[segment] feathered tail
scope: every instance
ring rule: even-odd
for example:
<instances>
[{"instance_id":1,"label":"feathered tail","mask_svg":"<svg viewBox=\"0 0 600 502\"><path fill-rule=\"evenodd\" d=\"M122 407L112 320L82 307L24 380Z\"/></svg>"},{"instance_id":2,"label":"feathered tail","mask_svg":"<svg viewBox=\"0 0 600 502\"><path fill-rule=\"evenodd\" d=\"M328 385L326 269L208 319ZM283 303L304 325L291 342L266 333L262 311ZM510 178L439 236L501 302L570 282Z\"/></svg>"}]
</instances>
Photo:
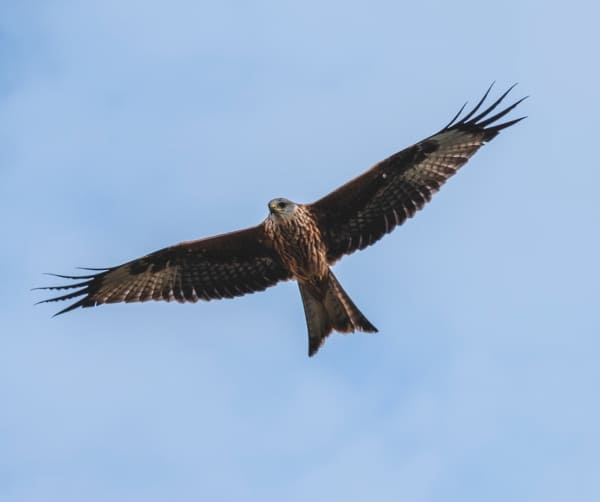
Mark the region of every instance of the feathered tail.
<instances>
[{"instance_id":1,"label":"feathered tail","mask_svg":"<svg viewBox=\"0 0 600 502\"><path fill-rule=\"evenodd\" d=\"M309 356L313 356L323 343L326 337L333 331L348 333L357 331L374 332L378 331L366 318L354 304L330 270L328 276L318 287L308 284L298 283L304 307L308 330L309 340Z\"/></svg>"}]
</instances>

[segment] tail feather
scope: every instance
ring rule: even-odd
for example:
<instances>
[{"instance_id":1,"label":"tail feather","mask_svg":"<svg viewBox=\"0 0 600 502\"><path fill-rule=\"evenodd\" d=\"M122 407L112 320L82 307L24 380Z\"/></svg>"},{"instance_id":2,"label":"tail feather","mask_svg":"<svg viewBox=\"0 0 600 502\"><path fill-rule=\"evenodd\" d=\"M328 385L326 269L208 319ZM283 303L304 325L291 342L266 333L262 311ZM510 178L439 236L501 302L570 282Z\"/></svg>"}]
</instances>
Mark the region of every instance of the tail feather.
<instances>
[{"instance_id":1,"label":"tail feather","mask_svg":"<svg viewBox=\"0 0 600 502\"><path fill-rule=\"evenodd\" d=\"M326 337L333 331L348 333L357 331L370 332L377 332L376 328L371 324L355 305L339 283L331 271L319 289L311 285L304 284L299 282L299 287L304 306L309 338L309 356L314 355L323 343Z\"/></svg>"},{"instance_id":2,"label":"tail feather","mask_svg":"<svg viewBox=\"0 0 600 502\"><path fill-rule=\"evenodd\" d=\"M313 356L318 350L327 336L332 332L333 328L327 311L323 302L317 299L310 293L308 288L299 282L299 287L304 307L308 331L308 343L309 341L308 355Z\"/></svg>"}]
</instances>

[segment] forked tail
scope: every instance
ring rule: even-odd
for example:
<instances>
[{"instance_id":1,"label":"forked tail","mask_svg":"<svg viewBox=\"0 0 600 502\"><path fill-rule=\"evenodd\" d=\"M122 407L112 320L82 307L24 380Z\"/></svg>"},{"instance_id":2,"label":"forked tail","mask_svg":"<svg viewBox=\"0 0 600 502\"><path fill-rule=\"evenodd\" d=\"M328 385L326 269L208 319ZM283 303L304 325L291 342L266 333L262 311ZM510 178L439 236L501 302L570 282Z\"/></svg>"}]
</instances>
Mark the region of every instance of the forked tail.
<instances>
[{"instance_id":1,"label":"forked tail","mask_svg":"<svg viewBox=\"0 0 600 502\"><path fill-rule=\"evenodd\" d=\"M348 333L357 331L370 332L377 332L377 330L366 318L355 305L330 270L328 277L317 287L308 284L298 283L304 306L309 338L309 356L313 356L318 350L328 335L333 331Z\"/></svg>"}]
</instances>

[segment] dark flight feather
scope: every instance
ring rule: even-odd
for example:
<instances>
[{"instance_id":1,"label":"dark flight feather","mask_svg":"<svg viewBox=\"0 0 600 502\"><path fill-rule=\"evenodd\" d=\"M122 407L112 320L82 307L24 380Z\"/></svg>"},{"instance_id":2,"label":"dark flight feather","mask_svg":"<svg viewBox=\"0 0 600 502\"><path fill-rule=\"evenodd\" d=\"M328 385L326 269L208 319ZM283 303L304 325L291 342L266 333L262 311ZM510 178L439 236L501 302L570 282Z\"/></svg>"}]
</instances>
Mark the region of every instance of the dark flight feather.
<instances>
[{"instance_id":1,"label":"dark flight feather","mask_svg":"<svg viewBox=\"0 0 600 502\"><path fill-rule=\"evenodd\" d=\"M361 175L309 206L317 220L328 250L328 259L332 264L344 255L369 246L411 217L429 201L434 193L486 142L494 138L501 130L517 123L525 117L498 124L491 125L516 107L524 98L493 115L489 116L507 96L513 86L482 112L475 116L488 96L491 87L473 109L462 119L458 120L464 106L446 127L428 138L383 160Z\"/></svg>"},{"instance_id":2,"label":"dark flight feather","mask_svg":"<svg viewBox=\"0 0 600 502\"><path fill-rule=\"evenodd\" d=\"M291 274L282 265L270 246L262 225L252 228L201 240L186 242L158 251L116 267L104 269L94 275L66 276L51 274L58 277L83 281L68 285L37 288L55 290L78 289L72 292L46 300L41 303L72 299L83 295L83 298L57 313L61 314L79 307L88 307L106 303L127 302L141 302L152 300L187 302L235 297L263 290L281 281L291 278Z\"/></svg>"}]
</instances>

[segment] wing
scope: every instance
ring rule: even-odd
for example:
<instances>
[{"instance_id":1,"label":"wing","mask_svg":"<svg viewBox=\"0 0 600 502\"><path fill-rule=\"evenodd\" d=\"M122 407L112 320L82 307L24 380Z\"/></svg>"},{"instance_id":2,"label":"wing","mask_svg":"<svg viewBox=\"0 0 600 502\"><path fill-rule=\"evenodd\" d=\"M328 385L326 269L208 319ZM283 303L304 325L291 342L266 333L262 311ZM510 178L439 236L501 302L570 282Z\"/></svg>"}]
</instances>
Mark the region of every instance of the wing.
<instances>
[{"instance_id":1,"label":"wing","mask_svg":"<svg viewBox=\"0 0 600 502\"><path fill-rule=\"evenodd\" d=\"M328 250L328 261L333 263L344 255L369 246L411 217L429 201L434 193L486 142L491 140L502 130L520 121L523 117L498 124L492 125L515 108L524 98L499 112L495 111L514 85L488 107L476 115L490 92L490 88L472 111L458 121L464 106L447 126L432 136L382 161L360 176L309 206L316 217Z\"/></svg>"},{"instance_id":2,"label":"wing","mask_svg":"<svg viewBox=\"0 0 600 502\"><path fill-rule=\"evenodd\" d=\"M106 303L129 302L140 302L152 300L187 302L235 297L265 289L292 276L281 264L274 253L262 225L255 227L206 239L181 243L158 251L116 267L105 269L87 269L101 271L92 275L72 276L55 275L62 278L82 281L63 286L55 286L36 289L64 290L78 289L72 292L40 302L44 303L84 297L56 314L61 314L79 307L88 307Z\"/></svg>"}]
</instances>

